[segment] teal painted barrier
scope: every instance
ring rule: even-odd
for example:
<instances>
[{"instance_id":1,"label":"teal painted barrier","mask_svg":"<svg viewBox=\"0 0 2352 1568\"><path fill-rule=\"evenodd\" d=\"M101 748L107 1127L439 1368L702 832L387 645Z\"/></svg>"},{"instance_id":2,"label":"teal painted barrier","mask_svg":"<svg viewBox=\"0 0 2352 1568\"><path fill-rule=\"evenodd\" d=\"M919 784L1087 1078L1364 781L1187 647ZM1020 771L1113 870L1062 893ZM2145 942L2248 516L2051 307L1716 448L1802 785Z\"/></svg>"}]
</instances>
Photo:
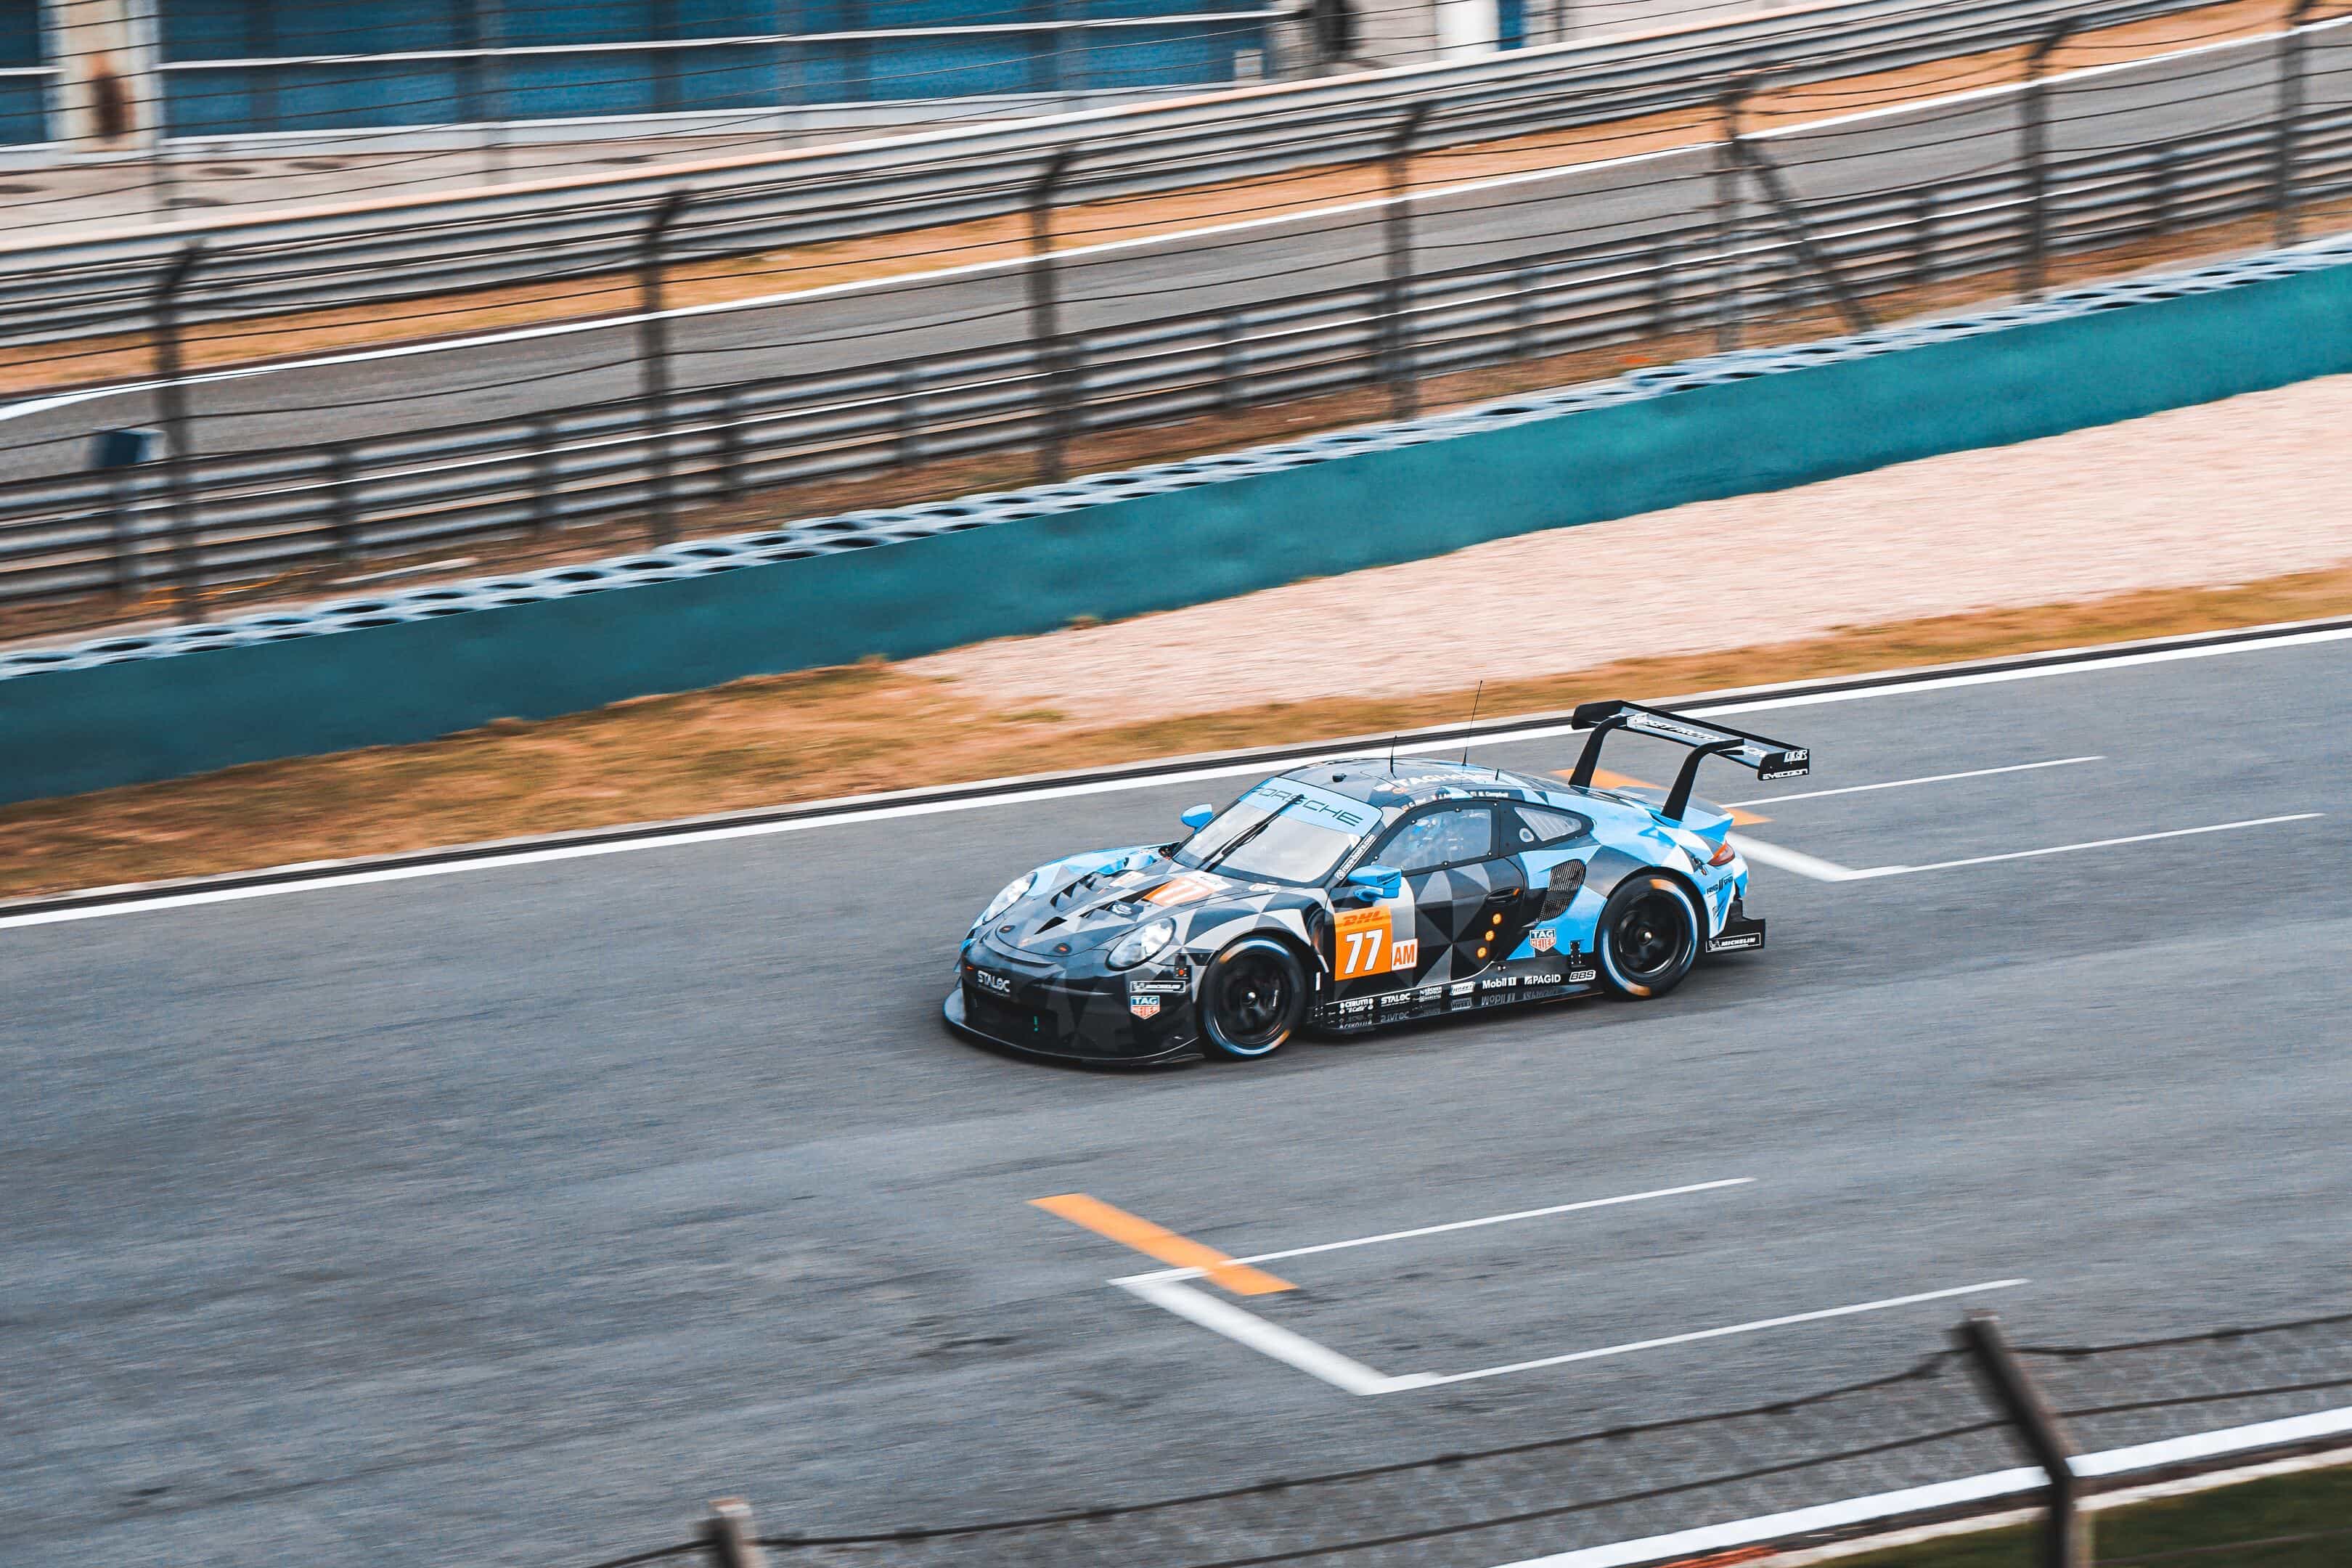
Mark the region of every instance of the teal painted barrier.
<instances>
[{"instance_id":1,"label":"teal painted barrier","mask_svg":"<svg viewBox=\"0 0 2352 1568\"><path fill-rule=\"evenodd\" d=\"M2142 286L1907 337L1906 347L1864 339L1794 356L1720 362L1735 378L1423 439L1237 478L878 547L634 587L289 640L19 675L0 682L0 801L13 802L192 774L247 762L428 739L502 718L550 718L635 697L883 655L898 659L999 636L1049 631L1082 613L1109 619L1203 602L1302 578L1427 557L1485 541L1829 478L1941 453L2037 437L2352 369L2352 257L2329 255L2294 273L2258 268L2189 275L2198 292Z\"/></svg>"}]
</instances>

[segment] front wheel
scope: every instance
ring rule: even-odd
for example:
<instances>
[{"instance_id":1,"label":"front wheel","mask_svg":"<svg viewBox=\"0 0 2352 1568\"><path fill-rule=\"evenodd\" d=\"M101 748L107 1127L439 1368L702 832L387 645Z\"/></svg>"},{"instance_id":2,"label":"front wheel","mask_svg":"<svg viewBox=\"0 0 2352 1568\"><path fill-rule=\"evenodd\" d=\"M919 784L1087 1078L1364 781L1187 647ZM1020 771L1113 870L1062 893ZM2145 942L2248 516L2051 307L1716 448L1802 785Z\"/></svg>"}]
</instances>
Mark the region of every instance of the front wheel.
<instances>
[{"instance_id":1,"label":"front wheel","mask_svg":"<svg viewBox=\"0 0 2352 1568\"><path fill-rule=\"evenodd\" d=\"M1296 1032L1307 1007L1307 975L1297 957L1287 945L1268 936L1245 937L1217 954L1203 979L1200 997L1202 1050L1210 1059L1253 1059L1272 1054Z\"/></svg>"},{"instance_id":2,"label":"front wheel","mask_svg":"<svg viewBox=\"0 0 2352 1568\"><path fill-rule=\"evenodd\" d=\"M1700 915L1687 891L1672 878L1653 871L1629 877L1613 890L1599 921L1596 949L1603 981L1610 991L1625 997L1649 999L1664 995L1682 981L1694 964L1701 941Z\"/></svg>"}]
</instances>

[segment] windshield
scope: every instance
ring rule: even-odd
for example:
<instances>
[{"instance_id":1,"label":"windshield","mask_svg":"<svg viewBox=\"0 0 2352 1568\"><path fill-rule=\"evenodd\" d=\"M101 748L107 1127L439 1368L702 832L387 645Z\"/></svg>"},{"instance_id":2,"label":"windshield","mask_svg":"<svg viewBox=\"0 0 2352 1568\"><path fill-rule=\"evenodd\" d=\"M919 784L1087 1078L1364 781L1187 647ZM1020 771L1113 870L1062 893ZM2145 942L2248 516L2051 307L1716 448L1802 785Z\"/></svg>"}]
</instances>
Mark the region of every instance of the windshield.
<instances>
[{"instance_id":1,"label":"windshield","mask_svg":"<svg viewBox=\"0 0 2352 1568\"><path fill-rule=\"evenodd\" d=\"M1178 848L1175 858L1187 868L1216 869L1229 876L1300 884L1319 883L1380 822L1379 813L1365 804L1287 779L1262 782Z\"/></svg>"}]
</instances>

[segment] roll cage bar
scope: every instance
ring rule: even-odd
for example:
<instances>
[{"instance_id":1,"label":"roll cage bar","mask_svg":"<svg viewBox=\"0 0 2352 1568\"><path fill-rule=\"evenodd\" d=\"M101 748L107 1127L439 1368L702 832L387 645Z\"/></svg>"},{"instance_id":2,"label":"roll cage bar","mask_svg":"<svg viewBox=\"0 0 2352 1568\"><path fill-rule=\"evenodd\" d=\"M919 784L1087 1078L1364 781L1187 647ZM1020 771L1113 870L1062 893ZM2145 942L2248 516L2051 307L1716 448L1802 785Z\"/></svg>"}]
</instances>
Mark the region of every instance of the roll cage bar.
<instances>
[{"instance_id":1,"label":"roll cage bar","mask_svg":"<svg viewBox=\"0 0 2352 1568\"><path fill-rule=\"evenodd\" d=\"M1760 781L1801 777L1810 773L1810 750L1749 732L1614 699L1578 705L1570 719L1573 729L1591 731L1569 782L1577 788L1590 788L1605 738L1612 731L1622 730L1691 747L1661 809L1662 816L1679 823L1685 815L1699 766L1707 756L1719 756L1754 771Z\"/></svg>"}]
</instances>

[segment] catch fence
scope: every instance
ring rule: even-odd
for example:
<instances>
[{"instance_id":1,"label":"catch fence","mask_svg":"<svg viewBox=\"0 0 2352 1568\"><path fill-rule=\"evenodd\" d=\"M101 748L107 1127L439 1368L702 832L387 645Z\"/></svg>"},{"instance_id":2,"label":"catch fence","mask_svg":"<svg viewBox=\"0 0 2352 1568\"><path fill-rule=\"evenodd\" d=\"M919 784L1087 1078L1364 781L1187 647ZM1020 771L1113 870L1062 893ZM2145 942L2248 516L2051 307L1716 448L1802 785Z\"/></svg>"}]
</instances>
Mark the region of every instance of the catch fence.
<instances>
[{"instance_id":1,"label":"catch fence","mask_svg":"<svg viewBox=\"0 0 2352 1568\"><path fill-rule=\"evenodd\" d=\"M2056 1441L2081 1492L2093 1495L2352 1447L2352 1314L2084 1349L2009 1345L1997 1322L1977 1315L1954 1334L1955 1346L1895 1374L1720 1415L1637 1424L1418 1461L1273 1479L1148 1502L968 1524L760 1535L740 1502L715 1510L702 1540L618 1559L598 1568L703 1555L718 1568L734 1568L763 1553L778 1568L977 1568L1014 1563L1054 1568L1118 1563L1164 1568L1253 1568L1284 1563L1319 1568L1478 1568L1557 1558L1557 1568L1727 1561L1915 1526L2046 1509L2053 1490L2032 1458L2039 1440ZM2021 1429L1999 1389L2008 1374L2047 1404L2041 1437ZM2086 1510L2044 1544L2070 1543L2088 1564Z\"/></svg>"},{"instance_id":2,"label":"catch fence","mask_svg":"<svg viewBox=\"0 0 2352 1568\"><path fill-rule=\"evenodd\" d=\"M2301 209L2352 196L2352 105L2309 89L2352 72L2334 48L2279 50L2276 87L2237 82L2221 124L2091 152L2045 152L2053 93L2036 89L1967 109L1979 144L1988 112L2014 118L1990 155L1949 177L1907 184L1894 152L1826 159L1862 185L1848 194L1792 195L1780 140L1741 134L1654 158L1630 183L1571 185L1538 213L1556 239L1496 258L1434 267L1478 212L1421 214L1402 188L1360 221L1382 241L1345 284L1286 290L1282 276L1257 280L1253 301L1067 329L1082 306L1059 279L1076 268L1041 246L1008 279L1025 289L1024 338L799 374L679 387L664 331L628 328L646 390L629 397L379 436L302 442L0 482L0 603L135 597L169 585L191 606L205 588L351 563L643 520L667 543L678 513L787 487L1027 449L1057 479L1072 443L1122 431L1378 387L1406 415L1423 380L1697 331L1733 347L1751 319L1835 306L1863 326L1871 300L2012 268L2030 286L2052 260L2271 215L2283 239ZM646 278L647 303L661 302L658 260Z\"/></svg>"}]
</instances>

